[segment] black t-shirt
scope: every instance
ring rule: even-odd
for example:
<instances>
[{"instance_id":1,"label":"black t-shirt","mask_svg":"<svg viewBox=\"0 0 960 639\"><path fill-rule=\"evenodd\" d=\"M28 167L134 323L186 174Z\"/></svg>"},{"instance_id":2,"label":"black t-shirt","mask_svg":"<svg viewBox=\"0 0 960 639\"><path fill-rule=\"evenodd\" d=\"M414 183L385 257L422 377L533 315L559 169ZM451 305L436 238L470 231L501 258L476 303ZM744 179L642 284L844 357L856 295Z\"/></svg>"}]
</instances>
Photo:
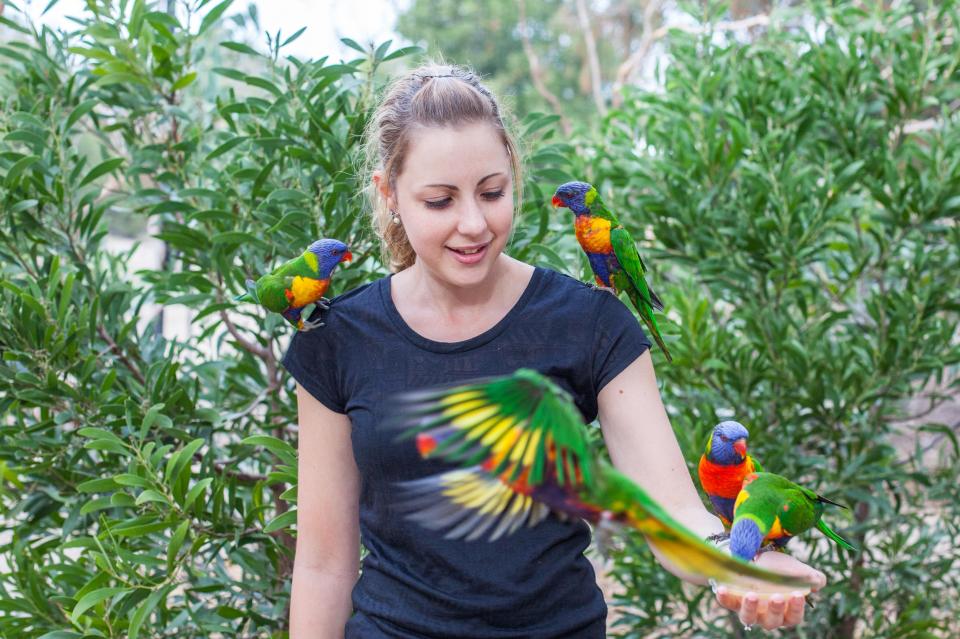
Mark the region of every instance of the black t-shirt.
<instances>
[{"instance_id":1,"label":"black t-shirt","mask_svg":"<svg viewBox=\"0 0 960 639\"><path fill-rule=\"evenodd\" d=\"M355 613L346 626L346 637L514 638L603 637L606 608L590 562L581 554L589 543L589 527L582 521L562 522L552 515L533 528L526 527L494 542L443 539L444 531L431 531L403 517L397 482L428 476L452 468L441 461L420 459L412 440L397 442L397 430L381 428L396 393L483 377L508 374L522 367L537 369L570 392L587 424L597 418L597 393L651 345L632 313L614 296L556 272L538 267L518 302L497 325L471 339L453 343L436 342L419 335L404 322L392 301L389 276L336 297L324 316L325 326L293 337L282 363L295 379L321 403L351 419L353 450L361 478L360 531L367 553L352 598ZM299 486L300 491L325 489L321 487Z\"/></svg>"}]
</instances>

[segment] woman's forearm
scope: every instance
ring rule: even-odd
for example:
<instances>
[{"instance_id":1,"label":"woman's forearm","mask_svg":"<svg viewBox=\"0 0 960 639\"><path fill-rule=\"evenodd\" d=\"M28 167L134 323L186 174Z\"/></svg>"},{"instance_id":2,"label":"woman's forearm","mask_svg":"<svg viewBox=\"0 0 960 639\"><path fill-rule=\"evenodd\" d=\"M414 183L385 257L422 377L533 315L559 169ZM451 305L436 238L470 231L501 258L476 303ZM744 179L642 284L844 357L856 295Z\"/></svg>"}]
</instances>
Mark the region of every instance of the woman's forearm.
<instances>
[{"instance_id":1,"label":"woman's forearm","mask_svg":"<svg viewBox=\"0 0 960 639\"><path fill-rule=\"evenodd\" d=\"M676 510L671 512L672 516L679 522L700 538L704 539L713 535L725 532L723 526L718 517L701 506L684 510ZM708 581L701 576L685 573L666 558L657 548L655 544L648 538L652 552L658 561L667 571L688 582L699 585L707 585Z\"/></svg>"},{"instance_id":2,"label":"woman's forearm","mask_svg":"<svg viewBox=\"0 0 960 639\"><path fill-rule=\"evenodd\" d=\"M344 627L352 612L351 593L358 576L357 572L343 572L339 573L295 566L293 573L290 614L290 639L342 639L344 635Z\"/></svg>"}]
</instances>

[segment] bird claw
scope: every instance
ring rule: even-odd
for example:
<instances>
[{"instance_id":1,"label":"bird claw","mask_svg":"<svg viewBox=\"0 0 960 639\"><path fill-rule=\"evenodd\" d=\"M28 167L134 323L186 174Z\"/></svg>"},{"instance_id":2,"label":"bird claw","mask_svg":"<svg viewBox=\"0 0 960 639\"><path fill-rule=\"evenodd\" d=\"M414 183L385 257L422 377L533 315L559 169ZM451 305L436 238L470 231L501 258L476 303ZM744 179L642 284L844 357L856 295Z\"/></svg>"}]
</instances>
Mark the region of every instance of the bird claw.
<instances>
[{"instance_id":1,"label":"bird claw","mask_svg":"<svg viewBox=\"0 0 960 639\"><path fill-rule=\"evenodd\" d=\"M320 319L312 322L308 321L302 322L299 330L302 332L308 332L311 330L324 326L326 324Z\"/></svg>"},{"instance_id":2,"label":"bird claw","mask_svg":"<svg viewBox=\"0 0 960 639\"><path fill-rule=\"evenodd\" d=\"M330 299L322 297L317 301L315 302L316 306L325 311L330 309Z\"/></svg>"},{"instance_id":3,"label":"bird claw","mask_svg":"<svg viewBox=\"0 0 960 639\"><path fill-rule=\"evenodd\" d=\"M726 540L730 538L730 534L726 532L720 533L712 535L706 538L706 541L714 543L721 542Z\"/></svg>"}]
</instances>

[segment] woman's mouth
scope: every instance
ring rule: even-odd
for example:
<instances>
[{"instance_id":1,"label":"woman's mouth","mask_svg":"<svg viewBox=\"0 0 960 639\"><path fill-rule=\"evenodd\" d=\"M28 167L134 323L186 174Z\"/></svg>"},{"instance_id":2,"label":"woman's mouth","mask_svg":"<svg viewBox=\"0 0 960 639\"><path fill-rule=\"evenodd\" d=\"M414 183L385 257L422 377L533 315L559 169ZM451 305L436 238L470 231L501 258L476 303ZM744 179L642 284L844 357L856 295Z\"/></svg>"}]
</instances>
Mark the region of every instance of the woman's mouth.
<instances>
[{"instance_id":1,"label":"woman's mouth","mask_svg":"<svg viewBox=\"0 0 960 639\"><path fill-rule=\"evenodd\" d=\"M453 255L456 260L463 264L474 264L480 262L484 257L489 244L478 245L462 247L446 247Z\"/></svg>"}]
</instances>

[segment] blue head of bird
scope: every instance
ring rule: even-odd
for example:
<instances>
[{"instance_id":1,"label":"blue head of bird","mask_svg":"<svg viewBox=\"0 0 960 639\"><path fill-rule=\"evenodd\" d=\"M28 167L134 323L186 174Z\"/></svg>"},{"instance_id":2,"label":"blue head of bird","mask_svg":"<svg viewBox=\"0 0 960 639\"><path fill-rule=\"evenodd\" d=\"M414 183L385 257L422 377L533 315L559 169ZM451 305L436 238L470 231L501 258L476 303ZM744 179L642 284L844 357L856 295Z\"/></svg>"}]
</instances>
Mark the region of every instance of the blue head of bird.
<instances>
[{"instance_id":1,"label":"blue head of bird","mask_svg":"<svg viewBox=\"0 0 960 639\"><path fill-rule=\"evenodd\" d=\"M743 425L735 421L725 421L716 425L708 442L706 452L707 458L714 463L721 465L734 465L742 463L747 455L747 441L749 437L749 432Z\"/></svg>"},{"instance_id":2,"label":"blue head of bird","mask_svg":"<svg viewBox=\"0 0 960 639\"><path fill-rule=\"evenodd\" d=\"M352 255L346 244L338 240L325 238L315 241L308 247L308 251L317 257L318 261L318 269L321 280L329 278L336 265L342 262L348 262L352 259Z\"/></svg>"},{"instance_id":3,"label":"blue head of bird","mask_svg":"<svg viewBox=\"0 0 960 639\"><path fill-rule=\"evenodd\" d=\"M552 199L552 203L554 207L565 207L569 208L577 215L586 215L590 213L590 206L597 197L597 190L591 185L584 182L574 181L565 183L558 187Z\"/></svg>"}]
</instances>

